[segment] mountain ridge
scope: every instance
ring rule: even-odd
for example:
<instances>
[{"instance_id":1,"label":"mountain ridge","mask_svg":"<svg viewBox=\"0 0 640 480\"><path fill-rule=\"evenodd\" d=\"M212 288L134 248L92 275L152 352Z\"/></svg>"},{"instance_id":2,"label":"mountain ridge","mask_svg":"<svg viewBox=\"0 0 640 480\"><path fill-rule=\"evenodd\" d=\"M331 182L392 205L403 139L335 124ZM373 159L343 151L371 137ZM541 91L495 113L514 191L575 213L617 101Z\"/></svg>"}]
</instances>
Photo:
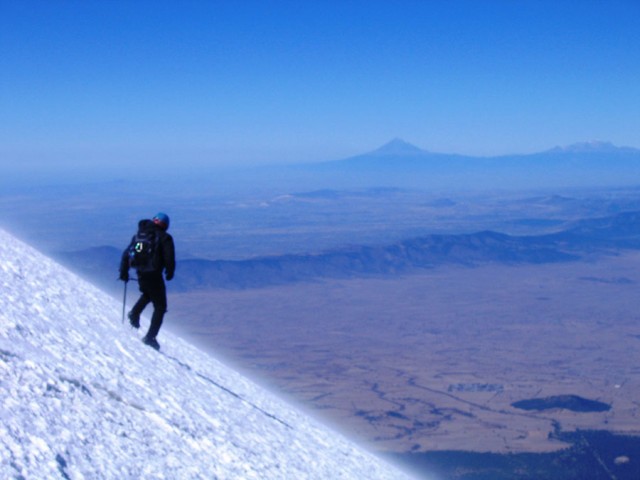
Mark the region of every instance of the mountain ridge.
<instances>
[{"instance_id":1,"label":"mountain ridge","mask_svg":"<svg viewBox=\"0 0 640 480\"><path fill-rule=\"evenodd\" d=\"M439 155L485 159L522 156L537 155L548 153L585 153L590 152L603 153L636 153L640 154L640 149L628 146L619 146L609 141L603 140L594 140L578 142L572 144L555 146L548 149L526 153L511 153L495 155L483 155L461 154L453 152L437 152L419 147L399 137L395 137L386 143L371 151L348 158L353 158L368 155L394 155L398 154L429 155ZM342 161L345 159L340 159L332 161Z\"/></svg>"},{"instance_id":2,"label":"mountain ridge","mask_svg":"<svg viewBox=\"0 0 640 480\"><path fill-rule=\"evenodd\" d=\"M401 139L394 139L376 150L342 159L321 162L299 167L296 172L306 172L309 180L326 187L337 182L344 186L370 187L382 185L409 188L443 188L476 189L497 188L576 187L634 185L640 182L640 149L616 146L609 142L585 142L562 147L555 147L544 151L524 154L508 154L493 156L479 156L450 153L441 153L424 150Z\"/></svg>"},{"instance_id":3,"label":"mountain ridge","mask_svg":"<svg viewBox=\"0 0 640 480\"><path fill-rule=\"evenodd\" d=\"M558 146L546 151L548 152L563 153L623 153L640 153L640 149L626 146L617 146L608 141L604 141L594 140L595 141L580 142L565 146Z\"/></svg>"},{"instance_id":4,"label":"mountain ridge","mask_svg":"<svg viewBox=\"0 0 640 480\"><path fill-rule=\"evenodd\" d=\"M218 260L186 259L179 262L180 272L172 282L171 289L181 292L208 288L254 288L327 278L341 278L409 274L445 265L473 266L484 263L516 264L521 263L539 264L573 261L593 252L619 248L640 249L640 212L628 212L606 217L576 221L566 226L562 231L544 235L514 236L492 231L483 231L466 234L437 234L411 238L390 244L378 245L356 245L317 252L251 258L243 260ZM95 279L95 272L103 273L111 266L115 272L121 252L114 248L101 250L108 253L107 257L91 258L96 249L60 254L61 261L72 268L83 265L82 273ZM100 282L102 286L114 285L113 276L104 276Z\"/></svg>"}]
</instances>

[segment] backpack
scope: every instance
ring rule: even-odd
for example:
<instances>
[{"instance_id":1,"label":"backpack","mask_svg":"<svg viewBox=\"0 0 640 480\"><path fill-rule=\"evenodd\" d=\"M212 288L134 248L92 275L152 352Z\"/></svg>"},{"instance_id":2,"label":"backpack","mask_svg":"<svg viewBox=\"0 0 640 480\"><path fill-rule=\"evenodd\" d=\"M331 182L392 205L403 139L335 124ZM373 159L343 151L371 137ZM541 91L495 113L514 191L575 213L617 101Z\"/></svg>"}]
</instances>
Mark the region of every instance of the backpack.
<instances>
[{"instance_id":1,"label":"backpack","mask_svg":"<svg viewBox=\"0 0 640 480\"><path fill-rule=\"evenodd\" d=\"M156 227L150 222L141 221L137 232L134 236L128 250L129 263L130 267L134 268L139 272L148 272L157 271L159 266L159 236Z\"/></svg>"}]
</instances>

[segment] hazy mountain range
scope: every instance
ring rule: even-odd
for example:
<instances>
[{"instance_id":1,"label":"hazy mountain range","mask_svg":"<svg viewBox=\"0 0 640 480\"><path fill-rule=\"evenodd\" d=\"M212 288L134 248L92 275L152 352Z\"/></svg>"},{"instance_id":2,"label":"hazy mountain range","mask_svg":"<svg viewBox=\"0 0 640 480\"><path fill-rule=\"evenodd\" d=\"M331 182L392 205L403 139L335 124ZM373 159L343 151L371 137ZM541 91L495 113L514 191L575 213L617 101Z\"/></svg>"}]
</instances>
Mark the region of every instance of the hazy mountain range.
<instances>
[{"instance_id":1,"label":"hazy mountain range","mask_svg":"<svg viewBox=\"0 0 640 480\"><path fill-rule=\"evenodd\" d=\"M556 147L539 153L485 157L430 152L419 148L400 139L395 139L374 151L344 159L301 166L283 174L296 174L321 181L330 178L343 185L364 186L384 185L402 187L465 188L507 188L569 186L596 186L637 184L640 177L640 149L616 146L608 142L585 142L563 147Z\"/></svg>"},{"instance_id":2,"label":"hazy mountain range","mask_svg":"<svg viewBox=\"0 0 640 480\"><path fill-rule=\"evenodd\" d=\"M404 274L441 265L475 265L488 262L512 264L525 263L547 263L577 260L591 253L623 248L640 249L640 212L627 212L618 215L575 222L564 230L553 234L530 236L515 236L490 231L453 235L430 235L385 245L360 245L313 253L260 257L240 261L222 260L185 259L180 262L172 288L175 292L211 288L252 288L325 278L345 278L376 275ZM115 283L121 250L111 247L99 247L80 251L59 253L58 258L66 265L103 286L112 288Z\"/></svg>"}]
</instances>

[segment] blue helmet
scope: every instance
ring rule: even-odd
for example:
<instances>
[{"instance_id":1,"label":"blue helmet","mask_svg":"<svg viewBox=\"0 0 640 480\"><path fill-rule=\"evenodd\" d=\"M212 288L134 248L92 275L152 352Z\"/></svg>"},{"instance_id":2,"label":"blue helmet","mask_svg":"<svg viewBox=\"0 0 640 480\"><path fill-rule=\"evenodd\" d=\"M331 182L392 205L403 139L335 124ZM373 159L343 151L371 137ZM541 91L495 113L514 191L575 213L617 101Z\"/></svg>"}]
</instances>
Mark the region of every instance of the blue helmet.
<instances>
[{"instance_id":1,"label":"blue helmet","mask_svg":"<svg viewBox=\"0 0 640 480\"><path fill-rule=\"evenodd\" d=\"M164 213L160 212L153 217L153 222L161 228L165 230L169 228L170 221L169 216Z\"/></svg>"}]
</instances>

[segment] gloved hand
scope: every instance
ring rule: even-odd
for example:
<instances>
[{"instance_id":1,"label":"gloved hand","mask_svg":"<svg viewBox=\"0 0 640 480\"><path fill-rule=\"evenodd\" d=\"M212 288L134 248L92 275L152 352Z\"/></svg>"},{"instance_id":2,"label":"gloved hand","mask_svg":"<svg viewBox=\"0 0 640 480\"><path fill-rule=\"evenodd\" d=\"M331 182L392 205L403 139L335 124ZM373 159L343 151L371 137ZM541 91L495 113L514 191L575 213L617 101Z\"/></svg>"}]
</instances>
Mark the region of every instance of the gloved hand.
<instances>
[{"instance_id":1,"label":"gloved hand","mask_svg":"<svg viewBox=\"0 0 640 480\"><path fill-rule=\"evenodd\" d=\"M119 280L123 281L124 282L128 282L129 280L129 275L128 271L121 271L120 273Z\"/></svg>"},{"instance_id":2,"label":"gloved hand","mask_svg":"<svg viewBox=\"0 0 640 480\"><path fill-rule=\"evenodd\" d=\"M174 276L174 272L166 272L165 275L166 280L168 281L172 280Z\"/></svg>"}]
</instances>

